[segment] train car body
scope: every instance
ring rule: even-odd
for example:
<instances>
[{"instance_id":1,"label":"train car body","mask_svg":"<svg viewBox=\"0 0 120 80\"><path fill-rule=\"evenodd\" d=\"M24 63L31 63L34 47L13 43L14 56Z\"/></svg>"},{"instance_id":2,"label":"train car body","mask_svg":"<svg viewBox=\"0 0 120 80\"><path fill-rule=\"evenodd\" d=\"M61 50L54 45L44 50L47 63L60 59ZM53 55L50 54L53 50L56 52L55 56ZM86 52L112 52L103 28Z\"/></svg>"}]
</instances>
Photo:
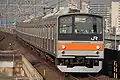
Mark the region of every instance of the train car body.
<instances>
[{"instance_id":1,"label":"train car body","mask_svg":"<svg viewBox=\"0 0 120 80\"><path fill-rule=\"evenodd\" d=\"M104 57L104 39L103 26L103 22L102 17L90 14L70 14L59 16L58 21L58 40L57 45L58 43L57 50L57 56L58 64L57 66L61 71L66 72L75 72L90 73L94 73L99 72L102 68L102 64Z\"/></svg>"},{"instance_id":2,"label":"train car body","mask_svg":"<svg viewBox=\"0 0 120 80\"><path fill-rule=\"evenodd\" d=\"M74 13L70 13L60 14L56 13L42 18L41 20L34 22L17 23L16 33L18 37L19 37L30 44L43 51L56 58L55 63L55 64L60 71L64 72L90 73L98 73L102 68L102 66L104 58L104 35L103 22L103 18L100 16L89 14Z\"/></svg>"}]
</instances>

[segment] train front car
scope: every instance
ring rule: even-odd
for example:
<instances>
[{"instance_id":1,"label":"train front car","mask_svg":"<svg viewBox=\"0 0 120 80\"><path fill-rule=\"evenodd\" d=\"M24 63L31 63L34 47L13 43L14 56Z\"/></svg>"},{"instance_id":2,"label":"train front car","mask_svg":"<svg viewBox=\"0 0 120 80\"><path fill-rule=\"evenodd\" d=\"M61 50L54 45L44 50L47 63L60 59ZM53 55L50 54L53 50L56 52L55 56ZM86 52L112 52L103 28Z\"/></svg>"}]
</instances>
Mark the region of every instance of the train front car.
<instances>
[{"instance_id":1,"label":"train front car","mask_svg":"<svg viewBox=\"0 0 120 80\"><path fill-rule=\"evenodd\" d=\"M104 40L103 23L103 18L100 16L89 14L66 14L68 15L63 15L58 17L58 37L57 54L56 63L59 70L63 72L87 73L97 73L102 69L102 65L104 57Z\"/></svg>"}]
</instances>

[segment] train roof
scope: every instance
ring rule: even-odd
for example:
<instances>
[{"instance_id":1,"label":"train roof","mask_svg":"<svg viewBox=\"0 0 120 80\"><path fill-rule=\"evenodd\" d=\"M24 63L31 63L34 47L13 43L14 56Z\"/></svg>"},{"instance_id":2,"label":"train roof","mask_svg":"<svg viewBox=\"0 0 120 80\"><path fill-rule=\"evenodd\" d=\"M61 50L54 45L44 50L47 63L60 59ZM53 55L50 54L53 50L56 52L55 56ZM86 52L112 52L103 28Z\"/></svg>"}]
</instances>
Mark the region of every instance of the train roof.
<instances>
[{"instance_id":1,"label":"train roof","mask_svg":"<svg viewBox=\"0 0 120 80\"><path fill-rule=\"evenodd\" d=\"M67 16L72 15L80 15L87 16L85 15L92 16L103 18L102 16L93 14L87 13L83 13L77 12L79 13L69 13L61 15L59 15L59 17L61 16L65 16L69 15Z\"/></svg>"}]
</instances>

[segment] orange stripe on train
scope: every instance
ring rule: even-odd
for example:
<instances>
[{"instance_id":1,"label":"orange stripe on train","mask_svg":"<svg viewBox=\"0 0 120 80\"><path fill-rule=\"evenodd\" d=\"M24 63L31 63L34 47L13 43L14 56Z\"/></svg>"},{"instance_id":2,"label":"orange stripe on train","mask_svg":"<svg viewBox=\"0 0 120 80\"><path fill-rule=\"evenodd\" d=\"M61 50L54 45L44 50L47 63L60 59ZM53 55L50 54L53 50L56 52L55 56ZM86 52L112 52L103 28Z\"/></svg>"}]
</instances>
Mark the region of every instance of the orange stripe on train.
<instances>
[{"instance_id":1,"label":"orange stripe on train","mask_svg":"<svg viewBox=\"0 0 120 80\"><path fill-rule=\"evenodd\" d=\"M82 44L80 43L76 44L70 43L58 43L58 50L97 50L96 46L99 46L101 48L98 50L103 50L103 44L90 44L86 43ZM62 48L62 46L65 46L65 49Z\"/></svg>"}]
</instances>

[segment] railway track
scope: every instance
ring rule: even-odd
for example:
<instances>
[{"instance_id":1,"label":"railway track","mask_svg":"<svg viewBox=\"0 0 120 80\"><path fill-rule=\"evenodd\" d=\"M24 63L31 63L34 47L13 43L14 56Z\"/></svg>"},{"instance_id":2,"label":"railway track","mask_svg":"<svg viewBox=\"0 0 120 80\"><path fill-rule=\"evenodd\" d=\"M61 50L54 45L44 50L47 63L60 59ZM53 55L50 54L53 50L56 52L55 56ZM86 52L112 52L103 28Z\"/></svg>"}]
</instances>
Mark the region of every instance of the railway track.
<instances>
[{"instance_id":1,"label":"railway track","mask_svg":"<svg viewBox=\"0 0 120 80\"><path fill-rule=\"evenodd\" d=\"M81 76L82 77L78 76L74 76L70 74L69 77L70 75L72 79L77 80L87 80L85 79L90 80L101 80L96 77L89 74L84 76L85 77Z\"/></svg>"},{"instance_id":2,"label":"railway track","mask_svg":"<svg viewBox=\"0 0 120 80\"><path fill-rule=\"evenodd\" d=\"M69 73L67 77L66 74L59 71L53 62L52 62L48 60L45 59L47 58L45 58L41 55L39 54L43 51L40 52L39 50L36 50L32 47L31 46L32 52L32 53L36 53L33 55L36 59L39 59L40 63L33 64L32 62L33 65L39 73L43 76L45 80L51 80L52 79L47 79L46 76L47 75L48 75L44 68L42 68L44 70L41 70L41 66L42 64L44 67L49 68L54 71L57 75L60 75L59 79L54 79L57 80L84 80L84 78L79 76L76 77L70 74ZM93 76L89 75L90 76L86 78L88 78L88 80L100 80L98 79ZM27 44L28 48L27 46L28 49L30 49L29 45ZM26 45L23 44L25 48L26 48L26 46ZM54 77L56 76L53 74L51 74L55 76ZM30 55L32 55L31 53ZM46 67L46 66L47 66L48 67Z\"/></svg>"},{"instance_id":3,"label":"railway track","mask_svg":"<svg viewBox=\"0 0 120 80\"><path fill-rule=\"evenodd\" d=\"M58 68L54 66L56 65L52 62L48 60L46 60L45 56L42 55L43 52L39 50L40 51L37 50L33 47L32 46L30 47L28 43L27 45L24 41L22 44L22 46L28 50L29 52L26 54L24 54L34 67L44 78L46 80L65 80L63 79L64 77L64 73L62 73L57 69ZM33 58L35 61L32 61Z\"/></svg>"},{"instance_id":4,"label":"railway track","mask_svg":"<svg viewBox=\"0 0 120 80\"><path fill-rule=\"evenodd\" d=\"M45 56L43 57L44 56L40 53L44 53L42 51L34 49L34 47L29 47L28 43L27 46L25 43L21 44L33 54L27 54L27 56L30 55L28 56L32 55L33 56L41 62L38 63L33 64L32 62L33 65L39 73L43 76L45 80L103 80L103 79L98 79L98 78L89 74L85 77L81 76L74 76L70 74L68 75L70 76L65 76L65 73L60 72L57 68L54 63L48 60L46 60ZM48 75L51 76L55 77L51 79L50 78L48 79L47 77ZM52 70L53 71L55 72L52 72L46 69L48 69L48 68ZM53 79L57 76L54 75L60 75L56 77L58 78L57 79ZM104 79L104 80L106 80L108 79ZM49 73L50 72L52 73Z\"/></svg>"},{"instance_id":5,"label":"railway track","mask_svg":"<svg viewBox=\"0 0 120 80\"><path fill-rule=\"evenodd\" d=\"M89 78L89 80L99 80L99 79L95 77L88 74Z\"/></svg>"},{"instance_id":6,"label":"railway track","mask_svg":"<svg viewBox=\"0 0 120 80\"><path fill-rule=\"evenodd\" d=\"M20 51L19 52L24 54L25 57L30 61L40 74L41 74L47 79L45 80L113 80L111 79L102 79L99 77L100 78L96 77L95 77L91 75L87 75L87 77L79 76L70 75L70 79L67 78L68 79L64 79L66 78L65 75L65 74L59 71L54 64L55 63L48 61L50 60L46 61L46 59L41 55L39 54L42 53L33 48L32 50L29 45L24 44L26 43L17 42L19 41L15 42L17 40L13 37L16 37L11 35L11 38L9 34L9 36L8 40L6 35L8 35L7 33L5 36L5 42L4 39L2 43L5 43L10 41L11 42L15 41L13 42L17 45L12 45L12 46L14 49L18 47L20 48ZM36 60L38 62L32 62L32 60ZM24 47L23 48L22 50L20 46ZM16 40L11 40L11 39L15 39ZM8 46L7 44L6 46ZM44 71L45 69L45 73ZM25 50L27 51L24 51Z\"/></svg>"}]
</instances>

